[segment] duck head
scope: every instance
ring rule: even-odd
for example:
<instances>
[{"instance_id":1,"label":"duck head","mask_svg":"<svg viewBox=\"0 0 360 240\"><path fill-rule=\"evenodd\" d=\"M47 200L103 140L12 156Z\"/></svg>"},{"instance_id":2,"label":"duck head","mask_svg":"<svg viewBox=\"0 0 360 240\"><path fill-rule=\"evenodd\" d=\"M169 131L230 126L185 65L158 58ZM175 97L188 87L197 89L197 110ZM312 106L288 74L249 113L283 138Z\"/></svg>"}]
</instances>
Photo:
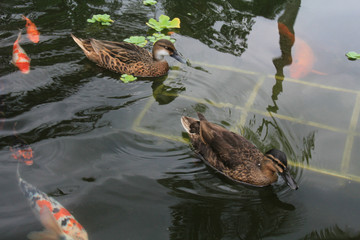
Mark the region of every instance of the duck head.
<instances>
[{"instance_id":1,"label":"duck head","mask_svg":"<svg viewBox=\"0 0 360 240\"><path fill-rule=\"evenodd\" d=\"M277 172L285 181L290 188L294 190L298 190L298 186L297 184L290 174L288 169L287 166L287 158L284 152L281 151L276 149L272 149L267 152L266 152L265 156L272 161Z\"/></svg>"},{"instance_id":2,"label":"duck head","mask_svg":"<svg viewBox=\"0 0 360 240\"><path fill-rule=\"evenodd\" d=\"M152 53L154 58L156 61L160 61L164 59L164 56L170 56L174 58L178 61L184 64L187 62L180 56L175 48L175 47L171 41L165 39L161 39L157 41L156 41L153 47Z\"/></svg>"}]
</instances>

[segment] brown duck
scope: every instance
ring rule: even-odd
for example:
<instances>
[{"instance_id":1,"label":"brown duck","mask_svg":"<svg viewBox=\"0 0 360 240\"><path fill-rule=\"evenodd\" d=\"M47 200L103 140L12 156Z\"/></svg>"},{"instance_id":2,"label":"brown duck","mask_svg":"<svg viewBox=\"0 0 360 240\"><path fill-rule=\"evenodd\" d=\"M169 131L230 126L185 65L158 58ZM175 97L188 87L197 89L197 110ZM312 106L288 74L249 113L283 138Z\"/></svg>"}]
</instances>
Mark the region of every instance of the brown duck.
<instances>
[{"instance_id":1,"label":"brown duck","mask_svg":"<svg viewBox=\"0 0 360 240\"><path fill-rule=\"evenodd\" d=\"M172 43L168 40L162 39L155 42L151 53L145 49L134 44L125 42L116 42L92 39L80 39L71 34L71 35L74 40L80 47L88 58L99 66L119 73L142 77L158 77L167 74L169 66L164 57L168 55L183 63L186 63L180 56Z\"/></svg>"},{"instance_id":2,"label":"brown duck","mask_svg":"<svg viewBox=\"0 0 360 240\"><path fill-rule=\"evenodd\" d=\"M208 122L202 114L198 113L199 119L183 116L181 119L181 123L189 135L194 149L208 165L220 172L231 179L237 181L247 184L260 187L270 185L278 180L278 174L283 177L288 186L292 189L298 189L297 184L291 176L287 167L287 160L286 156L282 151L275 149L269 150L265 155L250 142L245 138L218 125Z\"/></svg>"}]
</instances>

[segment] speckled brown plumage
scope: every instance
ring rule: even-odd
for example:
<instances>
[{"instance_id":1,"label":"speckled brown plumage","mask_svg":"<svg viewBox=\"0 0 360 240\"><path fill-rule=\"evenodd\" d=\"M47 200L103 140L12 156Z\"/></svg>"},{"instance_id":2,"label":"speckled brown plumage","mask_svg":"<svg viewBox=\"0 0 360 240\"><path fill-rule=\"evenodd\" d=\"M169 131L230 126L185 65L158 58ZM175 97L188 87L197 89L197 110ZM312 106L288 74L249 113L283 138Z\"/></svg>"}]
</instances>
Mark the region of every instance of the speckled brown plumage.
<instances>
[{"instance_id":1,"label":"speckled brown plumage","mask_svg":"<svg viewBox=\"0 0 360 240\"><path fill-rule=\"evenodd\" d=\"M166 55L173 57L182 63L183 61L179 56L174 46L170 41L162 39L156 42L153 47L153 54L143 48L133 44L125 42L116 42L92 39L80 39L71 34L71 35L74 40L80 47L88 58L101 67L123 74L127 74L140 77L156 77L168 74L169 66L163 57Z\"/></svg>"},{"instance_id":2,"label":"speckled brown plumage","mask_svg":"<svg viewBox=\"0 0 360 240\"><path fill-rule=\"evenodd\" d=\"M266 186L277 181L278 175L283 176L285 180L292 189L297 189L297 185L288 172L287 165L286 155L278 150L271 150L265 155L256 148L253 144L243 137L224 128L218 125L208 122L202 114L198 113L199 119L183 116L181 119L182 124L189 135L194 149L203 159L206 163L223 174L231 179L252 185L259 186Z\"/></svg>"}]
</instances>

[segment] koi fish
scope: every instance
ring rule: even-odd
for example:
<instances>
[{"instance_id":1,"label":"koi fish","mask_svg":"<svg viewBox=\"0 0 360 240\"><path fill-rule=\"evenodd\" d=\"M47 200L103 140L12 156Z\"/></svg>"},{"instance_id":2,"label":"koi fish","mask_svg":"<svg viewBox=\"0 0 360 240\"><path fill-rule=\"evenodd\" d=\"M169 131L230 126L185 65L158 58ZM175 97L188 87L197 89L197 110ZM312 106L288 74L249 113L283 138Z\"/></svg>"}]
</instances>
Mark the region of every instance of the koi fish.
<instances>
[{"instance_id":1,"label":"koi fish","mask_svg":"<svg viewBox=\"0 0 360 240\"><path fill-rule=\"evenodd\" d=\"M37 29L36 25L28 18L23 15L22 14L22 18L27 21L26 22L27 36L32 42L37 43L39 42L39 37L40 33L39 32Z\"/></svg>"},{"instance_id":2,"label":"koi fish","mask_svg":"<svg viewBox=\"0 0 360 240\"><path fill-rule=\"evenodd\" d=\"M21 72L25 74L29 73L30 69L30 63L31 59L29 58L24 50L19 44L19 42L21 38L21 31L20 31L16 40L13 45L13 52L12 61L14 65L18 67Z\"/></svg>"},{"instance_id":3,"label":"koi fish","mask_svg":"<svg viewBox=\"0 0 360 240\"><path fill-rule=\"evenodd\" d=\"M33 210L39 218L45 229L40 232L32 232L28 234L28 238L32 240L40 240L44 239L53 240L88 240L88 236L86 231L80 223L71 215L69 211L64 208L61 204L54 199L30 184L20 177L19 168L17 172L18 176L19 186L22 191L29 202Z\"/></svg>"},{"instance_id":4,"label":"koi fish","mask_svg":"<svg viewBox=\"0 0 360 240\"><path fill-rule=\"evenodd\" d=\"M290 77L292 78L299 79L305 77L310 71L311 73L315 60L314 54L311 48L305 41L298 37L297 36L294 46L293 62L290 66Z\"/></svg>"}]
</instances>

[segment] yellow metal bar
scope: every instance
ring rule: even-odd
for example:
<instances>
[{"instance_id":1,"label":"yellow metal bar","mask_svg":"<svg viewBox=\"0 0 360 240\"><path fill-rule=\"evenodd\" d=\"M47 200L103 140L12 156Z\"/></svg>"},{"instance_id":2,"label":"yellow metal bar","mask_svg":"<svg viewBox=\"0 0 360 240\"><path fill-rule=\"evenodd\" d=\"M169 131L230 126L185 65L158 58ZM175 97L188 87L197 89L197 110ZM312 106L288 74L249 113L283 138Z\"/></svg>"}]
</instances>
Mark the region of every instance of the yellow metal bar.
<instances>
[{"instance_id":1,"label":"yellow metal bar","mask_svg":"<svg viewBox=\"0 0 360 240\"><path fill-rule=\"evenodd\" d=\"M202 66L214 68L222 70L229 71L237 72L247 74L254 75L258 74L258 73L251 71L241 69L228 66L220 65L209 64L207 63L202 62L192 61L192 63L202 65Z\"/></svg>"},{"instance_id":2,"label":"yellow metal bar","mask_svg":"<svg viewBox=\"0 0 360 240\"><path fill-rule=\"evenodd\" d=\"M306 85L313 87L316 87L324 89L336 91L340 92L344 92L356 94L360 91L358 91L351 89L342 88L331 86L320 84L312 82L302 81L302 80L285 77L283 80L289 82L291 82ZM268 75L268 77L273 77L272 75Z\"/></svg>"},{"instance_id":3,"label":"yellow metal bar","mask_svg":"<svg viewBox=\"0 0 360 240\"><path fill-rule=\"evenodd\" d=\"M346 140L345 145L342 162L341 165L341 172L343 173L348 171L351 159L351 153L353 145L355 133L358 122L360 111L360 93L358 93L356 97L355 105L353 111L352 118L351 116L350 124L348 132L349 132Z\"/></svg>"},{"instance_id":4,"label":"yellow metal bar","mask_svg":"<svg viewBox=\"0 0 360 240\"><path fill-rule=\"evenodd\" d=\"M245 109L242 113L239 124L240 126L244 126L246 124L246 120L248 115L248 111L252 109L251 108L253 104L254 103L259 90L263 83L264 83L266 76L262 76L254 87L253 90L250 95L248 100L245 105Z\"/></svg>"},{"instance_id":5,"label":"yellow metal bar","mask_svg":"<svg viewBox=\"0 0 360 240\"><path fill-rule=\"evenodd\" d=\"M340 173L326 169L318 168L309 166L302 163L290 161L288 161L288 164L295 167L299 167L310 171L326 175L349 180L353 181L360 182L360 177L355 175L350 174Z\"/></svg>"},{"instance_id":6,"label":"yellow metal bar","mask_svg":"<svg viewBox=\"0 0 360 240\"><path fill-rule=\"evenodd\" d=\"M355 94L359 93L359 91L351 89L342 88L325 85L312 82L309 82L291 78L286 77L282 79L285 81L292 82L296 83L320 88L325 89L342 92L346 92ZM222 70L229 71L237 72L246 74L255 75L259 74L260 76L260 73L245 70L233 67L220 65L209 64L204 62L200 62L194 61L193 63L208 67L214 68ZM273 78L275 76L269 74L268 76L269 78Z\"/></svg>"}]
</instances>

